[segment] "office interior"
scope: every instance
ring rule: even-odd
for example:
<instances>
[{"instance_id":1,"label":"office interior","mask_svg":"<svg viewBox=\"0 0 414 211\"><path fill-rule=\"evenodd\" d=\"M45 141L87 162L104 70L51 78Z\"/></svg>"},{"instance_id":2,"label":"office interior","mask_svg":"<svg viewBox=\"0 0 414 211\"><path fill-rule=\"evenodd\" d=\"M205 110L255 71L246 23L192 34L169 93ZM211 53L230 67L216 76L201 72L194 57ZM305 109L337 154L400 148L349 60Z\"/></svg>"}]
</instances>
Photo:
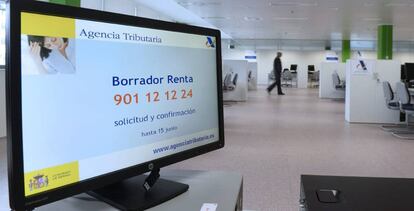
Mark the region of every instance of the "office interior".
<instances>
[{"instance_id":1,"label":"office interior","mask_svg":"<svg viewBox=\"0 0 414 211\"><path fill-rule=\"evenodd\" d=\"M171 165L167 169L235 172L243 176L243 211L290 211L304 209L300 204L301 175L319 175L396 178L414 178L414 163L411 158L414 151L414 129L411 125L414 108L399 106L406 90L409 96L414 96L414 30L412 9L414 2L409 0L395 1L333 1L323 0L303 1L169 0L79 0L81 7L159 20L219 29L222 33L223 85L225 136L225 148ZM4 64L6 55L5 36L5 1L0 1L0 201L0 211L8 210L7 149L5 82ZM284 53L281 59L283 65L282 86L285 96L278 96L276 91L267 94L266 89L274 80L272 73L274 60L278 51ZM380 35L383 26L391 26L391 45L385 49L380 44ZM366 64L368 70L357 69ZM70 1L50 1L63 4ZM379 51L384 51L386 56L380 55ZM389 97L390 91L394 95L393 99ZM409 99L405 104L412 105Z\"/></svg>"}]
</instances>

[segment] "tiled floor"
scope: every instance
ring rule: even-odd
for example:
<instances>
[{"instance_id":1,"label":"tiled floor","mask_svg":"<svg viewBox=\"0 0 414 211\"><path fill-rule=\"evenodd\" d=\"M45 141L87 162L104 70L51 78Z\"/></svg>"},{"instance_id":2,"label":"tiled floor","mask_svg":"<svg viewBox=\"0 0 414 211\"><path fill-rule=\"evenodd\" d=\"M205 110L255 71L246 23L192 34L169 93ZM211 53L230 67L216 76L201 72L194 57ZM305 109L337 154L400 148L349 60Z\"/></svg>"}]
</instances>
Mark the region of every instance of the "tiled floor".
<instances>
[{"instance_id":1,"label":"tiled floor","mask_svg":"<svg viewBox=\"0 0 414 211\"><path fill-rule=\"evenodd\" d=\"M176 164L168 168L175 168L236 171L244 175L244 208L259 211L298 211L299 179L301 174L346 175L361 176L404 177L414 177L414 141L402 141L394 138L389 134L380 130L378 125L350 125L344 122L344 102L318 99L317 90L289 89L286 96L269 95L263 90L249 93L249 101L245 103L239 103L225 108L226 145L223 149ZM5 142L0 140L0 211L7 208L6 195L6 169Z\"/></svg>"},{"instance_id":2,"label":"tiled floor","mask_svg":"<svg viewBox=\"0 0 414 211\"><path fill-rule=\"evenodd\" d=\"M0 211L8 211L8 196L7 177L7 161L6 142L4 138L0 138Z\"/></svg>"},{"instance_id":3,"label":"tiled floor","mask_svg":"<svg viewBox=\"0 0 414 211\"><path fill-rule=\"evenodd\" d=\"M246 209L269 211L298 211L299 184L301 174L346 175L363 176L398 177L414 177L414 142L398 140L387 133L380 130L378 125L349 125L344 120L344 102L318 99L318 90L289 89L286 96L280 97L274 94L270 96L262 90L249 93L249 102L241 103L225 108L226 145L224 149L177 164L171 168L214 169L237 171L243 174L245 187L244 204Z\"/></svg>"}]
</instances>

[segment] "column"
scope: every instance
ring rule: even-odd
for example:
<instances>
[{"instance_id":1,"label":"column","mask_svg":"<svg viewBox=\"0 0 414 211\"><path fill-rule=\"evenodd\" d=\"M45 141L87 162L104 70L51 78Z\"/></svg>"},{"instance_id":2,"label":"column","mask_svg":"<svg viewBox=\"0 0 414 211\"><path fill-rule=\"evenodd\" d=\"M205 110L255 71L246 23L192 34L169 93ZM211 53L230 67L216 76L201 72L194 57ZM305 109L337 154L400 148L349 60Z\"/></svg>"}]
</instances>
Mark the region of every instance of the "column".
<instances>
[{"instance_id":1,"label":"column","mask_svg":"<svg viewBox=\"0 0 414 211\"><path fill-rule=\"evenodd\" d=\"M81 0L49 0L50 3L53 3L66 5L71 6L80 7L81 3Z\"/></svg>"},{"instance_id":2,"label":"column","mask_svg":"<svg viewBox=\"0 0 414 211\"><path fill-rule=\"evenodd\" d=\"M379 25L378 28L377 48L377 55L378 59L383 60L392 60L393 56L393 25Z\"/></svg>"},{"instance_id":3,"label":"column","mask_svg":"<svg viewBox=\"0 0 414 211\"><path fill-rule=\"evenodd\" d=\"M342 40L342 62L345 63L349 58L350 60L351 54L351 44L350 40Z\"/></svg>"}]
</instances>

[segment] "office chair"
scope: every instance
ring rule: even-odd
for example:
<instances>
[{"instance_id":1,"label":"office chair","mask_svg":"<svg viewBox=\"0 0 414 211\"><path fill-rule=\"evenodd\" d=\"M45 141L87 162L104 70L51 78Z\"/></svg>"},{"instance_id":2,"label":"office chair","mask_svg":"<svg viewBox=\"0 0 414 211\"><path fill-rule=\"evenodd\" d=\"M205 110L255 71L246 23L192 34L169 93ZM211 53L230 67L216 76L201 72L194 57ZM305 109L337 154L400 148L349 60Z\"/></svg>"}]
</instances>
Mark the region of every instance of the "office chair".
<instances>
[{"instance_id":1,"label":"office chair","mask_svg":"<svg viewBox=\"0 0 414 211\"><path fill-rule=\"evenodd\" d=\"M394 95L394 92L389 82L388 81L384 81L382 85L383 85L383 91L386 104L386 107L391 110L400 110L400 106L398 101ZM381 126L382 129L386 131L393 132L393 130L397 129L408 128L404 125L398 124L393 124L391 125L385 125Z\"/></svg>"},{"instance_id":2,"label":"office chair","mask_svg":"<svg viewBox=\"0 0 414 211\"><path fill-rule=\"evenodd\" d=\"M253 71L249 70L248 75L248 81L249 83L252 79L252 72Z\"/></svg>"},{"instance_id":3,"label":"office chair","mask_svg":"<svg viewBox=\"0 0 414 211\"><path fill-rule=\"evenodd\" d=\"M414 104L411 103L411 97L408 88L406 84L401 82L397 82L396 87L396 91L399 102L399 107L401 111L407 115L414 115ZM407 117L406 126L407 130L401 131L393 130L392 135L398 138L403 139L414 140L414 130L410 128L409 123Z\"/></svg>"},{"instance_id":4,"label":"office chair","mask_svg":"<svg viewBox=\"0 0 414 211\"><path fill-rule=\"evenodd\" d=\"M233 78L232 83L232 90L234 90L236 88L238 79L238 73L236 73Z\"/></svg>"},{"instance_id":5,"label":"office chair","mask_svg":"<svg viewBox=\"0 0 414 211\"><path fill-rule=\"evenodd\" d=\"M292 88L293 84L293 76L291 72L287 69L285 69L282 74L282 79L283 81L282 86L286 86L287 87L291 86ZM290 84L288 83L290 80Z\"/></svg>"},{"instance_id":6,"label":"office chair","mask_svg":"<svg viewBox=\"0 0 414 211\"><path fill-rule=\"evenodd\" d=\"M319 71L315 71L311 76L310 80L311 84L310 83L311 87L319 87L319 81L320 73ZM315 81L315 85L314 83Z\"/></svg>"},{"instance_id":7,"label":"office chair","mask_svg":"<svg viewBox=\"0 0 414 211\"><path fill-rule=\"evenodd\" d=\"M298 65L296 64L291 64L290 67L290 69L289 69L292 75L292 85L294 80L295 83L295 87L297 88L298 86L298 80L297 73Z\"/></svg>"},{"instance_id":8,"label":"office chair","mask_svg":"<svg viewBox=\"0 0 414 211\"><path fill-rule=\"evenodd\" d=\"M268 84L272 83L272 81L276 80L276 78L275 74L273 70L271 70L269 74L268 72Z\"/></svg>"},{"instance_id":9,"label":"office chair","mask_svg":"<svg viewBox=\"0 0 414 211\"><path fill-rule=\"evenodd\" d=\"M346 87L345 88L345 83L341 81L339 76L337 72L334 72L332 75L333 85L336 90L344 91Z\"/></svg>"},{"instance_id":10,"label":"office chair","mask_svg":"<svg viewBox=\"0 0 414 211\"><path fill-rule=\"evenodd\" d=\"M223 83L223 91L229 91L229 89L232 83L232 75L231 73L227 73L224 78Z\"/></svg>"}]
</instances>

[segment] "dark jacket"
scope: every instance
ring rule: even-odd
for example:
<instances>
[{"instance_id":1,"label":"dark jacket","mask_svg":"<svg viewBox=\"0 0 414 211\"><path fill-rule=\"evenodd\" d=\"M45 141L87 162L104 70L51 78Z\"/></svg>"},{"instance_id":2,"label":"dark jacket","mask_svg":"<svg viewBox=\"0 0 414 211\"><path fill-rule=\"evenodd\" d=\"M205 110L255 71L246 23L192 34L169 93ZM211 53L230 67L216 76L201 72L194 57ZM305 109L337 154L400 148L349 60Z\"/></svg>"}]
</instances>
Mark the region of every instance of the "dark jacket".
<instances>
[{"instance_id":1,"label":"dark jacket","mask_svg":"<svg viewBox=\"0 0 414 211\"><path fill-rule=\"evenodd\" d=\"M280 58L276 57L274 61L273 67L275 75L280 77L281 76L282 68L282 64Z\"/></svg>"}]
</instances>

